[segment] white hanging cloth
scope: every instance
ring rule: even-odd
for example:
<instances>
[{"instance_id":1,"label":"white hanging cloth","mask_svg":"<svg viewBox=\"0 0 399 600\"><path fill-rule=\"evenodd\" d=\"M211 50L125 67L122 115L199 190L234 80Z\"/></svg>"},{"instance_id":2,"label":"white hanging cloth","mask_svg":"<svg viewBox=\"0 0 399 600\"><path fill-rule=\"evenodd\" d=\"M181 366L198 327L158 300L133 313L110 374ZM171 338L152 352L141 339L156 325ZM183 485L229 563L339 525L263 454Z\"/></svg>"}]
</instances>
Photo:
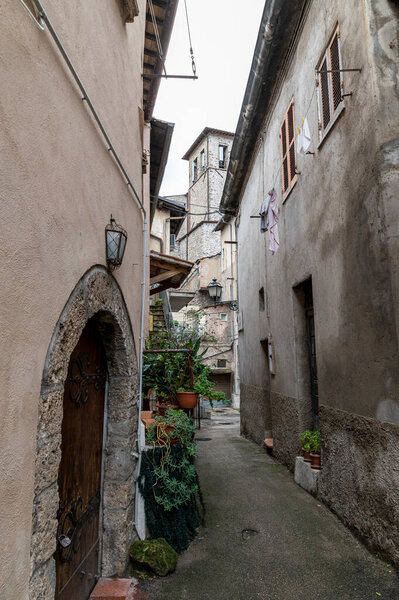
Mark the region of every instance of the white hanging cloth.
<instances>
[{"instance_id":1,"label":"white hanging cloth","mask_svg":"<svg viewBox=\"0 0 399 600\"><path fill-rule=\"evenodd\" d=\"M311 139L310 130L307 118L303 119L302 117L303 127L298 127L297 148L298 153L306 154L309 148L311 143Z\"/></svg>"}]
</instances>

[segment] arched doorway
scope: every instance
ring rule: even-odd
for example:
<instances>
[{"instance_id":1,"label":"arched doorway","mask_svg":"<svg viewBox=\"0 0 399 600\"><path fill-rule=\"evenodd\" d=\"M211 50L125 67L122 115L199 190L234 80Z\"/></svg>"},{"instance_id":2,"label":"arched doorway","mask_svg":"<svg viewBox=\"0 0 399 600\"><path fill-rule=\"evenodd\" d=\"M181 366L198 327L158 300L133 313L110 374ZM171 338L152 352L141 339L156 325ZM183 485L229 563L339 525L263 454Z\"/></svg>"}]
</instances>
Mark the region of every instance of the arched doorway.
<instances>
[{"instance_id":1,"label":"arched doorway","mask_svg":"<svg viewBox=\"0 0 399 600\"><path fill-rule=\"evenodd\" d=\"M100 551L100 513L102 493L102 460L105 394L107 373L105 353L95 319L90 319L84 329L70 359L64 390L61 448L61 459L58 478L59 498L56 561L56 600L86 600L93 587L99 567Z\"/></svg>"},{"instance_id":2,"label":"arched doorway","mask_svg":"<svg viewBox=\"0 0 399 600\"><path fill-rule=\"evenodd\" d=\"M97 266L89 270L76 285L61 314L50 342L43 372L39 409L36 448L35 485L32 518L30 600L87 599L89 586L95 583L93 576L123 575L129 560L129 547L134 537L134 474L136 465L137 429L138 368L132 327L122 293L115 279L103 267ZM77 549L74 565L78 574L87 573L87 585L80 596L67 585L73 570L72 566L60 566L69 553ZM84 437L92 427L95 431L95 450L92 456ZM94 479L85 482L85 460L93 463ZM93 371L83 357L79 362L79 353L91 356L90 361L100 361ZM83 413L93 403L86 398L86 391L98 409L98 413ZM104 400L104 363L107 371L106 395ZM99 471L101 476L100 501L97 494ZM60 541L62 535L71 539L71 544L63 537L65 548ZM81 519L89 521L83 528ZM71 470L75 474L68 479Z\"/></svg>"}]
</instances>

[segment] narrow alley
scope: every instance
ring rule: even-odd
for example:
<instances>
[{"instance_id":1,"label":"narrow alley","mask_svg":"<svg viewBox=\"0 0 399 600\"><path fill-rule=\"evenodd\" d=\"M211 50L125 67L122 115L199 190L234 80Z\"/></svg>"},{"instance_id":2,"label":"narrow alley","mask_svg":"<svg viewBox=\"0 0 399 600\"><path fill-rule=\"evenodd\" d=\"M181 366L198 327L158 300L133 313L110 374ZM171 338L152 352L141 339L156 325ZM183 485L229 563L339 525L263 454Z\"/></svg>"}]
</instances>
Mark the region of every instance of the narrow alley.
<instances>
[{"instance_id":1,"label":"narrow alley","mask_svg":"<svg viewBox=\"0 0 399 600\"><path fill-rule=\"evenodd\" d=\"M292 474L283 466L267 455L263 449L239 436L239 413L229 408L214 410L211 422L207 421L201 430L197 431L198 451L197 463L206 509L206 523L187 551L180 556L176 572L166 578L159 578L143 582L139 586L140 591L151 600L397 600L399 596L399 584L395 571L368 551L326 507L294 483Z\"/></svg>"}]
</instances>

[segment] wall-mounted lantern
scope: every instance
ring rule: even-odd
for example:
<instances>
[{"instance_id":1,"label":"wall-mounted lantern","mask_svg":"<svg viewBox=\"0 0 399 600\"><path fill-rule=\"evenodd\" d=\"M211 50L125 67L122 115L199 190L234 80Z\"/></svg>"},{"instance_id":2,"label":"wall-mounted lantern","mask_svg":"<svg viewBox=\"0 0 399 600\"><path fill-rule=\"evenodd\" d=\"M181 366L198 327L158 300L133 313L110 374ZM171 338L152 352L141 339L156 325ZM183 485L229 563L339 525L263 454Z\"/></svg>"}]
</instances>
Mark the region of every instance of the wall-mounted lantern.
<instances>
[{"instance_id":1,"label":"wall-mounted lantern","mask_svg":"<svg viewBox=\"0 0 399 600\"><path fill-rule=\"evenodd\" d=\"M119 225L116 223L111 214L110 222L105 229L106 257L107 264L109 269L112 270L119 268L122 263L126 245L127 237L127 232Z\"/></svg>"},{"instance_id":2,"label":"wall-mounted lantern","mask_svg":"<svg viewBox=\"0 0 399 600\"><path fill-rule=\"evenodd\" d=\"M232 310L238 310L238 305L237 301L232 300L228 301L219 302L220 298L221 298L223 286L218 282L216 278L213 278L211 283L209 283L207 287L210 298L214 301L214 305L226 305Z\"/></svg>"}]
</instances>

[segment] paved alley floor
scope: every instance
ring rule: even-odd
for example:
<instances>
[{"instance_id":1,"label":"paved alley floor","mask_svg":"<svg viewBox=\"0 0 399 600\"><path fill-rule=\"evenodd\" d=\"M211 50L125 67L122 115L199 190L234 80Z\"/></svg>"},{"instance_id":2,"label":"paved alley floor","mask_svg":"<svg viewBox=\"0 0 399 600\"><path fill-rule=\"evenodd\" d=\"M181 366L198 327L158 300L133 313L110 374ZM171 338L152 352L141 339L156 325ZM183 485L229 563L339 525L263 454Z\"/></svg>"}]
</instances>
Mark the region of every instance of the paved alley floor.
<instances>
[{"instance_id":1,"label":"paved alley floor","mask_svg":"<svg viewBox=\"0 0 399 600\"><path fill-rule=\"evenodd\" d=\"M151 600L394 600L399 600L398 577L394 570L368 552L327 508L295 484L289 471L266 454L260 447L239 436L239 414L231 409L217 409L210 422L203 422L203 428L197 432L198 450L197 466L206 507L206 523L187 551L180 556L176 572L170 576L140 583L140 590Z\"/></svg>"}]
</instances>

